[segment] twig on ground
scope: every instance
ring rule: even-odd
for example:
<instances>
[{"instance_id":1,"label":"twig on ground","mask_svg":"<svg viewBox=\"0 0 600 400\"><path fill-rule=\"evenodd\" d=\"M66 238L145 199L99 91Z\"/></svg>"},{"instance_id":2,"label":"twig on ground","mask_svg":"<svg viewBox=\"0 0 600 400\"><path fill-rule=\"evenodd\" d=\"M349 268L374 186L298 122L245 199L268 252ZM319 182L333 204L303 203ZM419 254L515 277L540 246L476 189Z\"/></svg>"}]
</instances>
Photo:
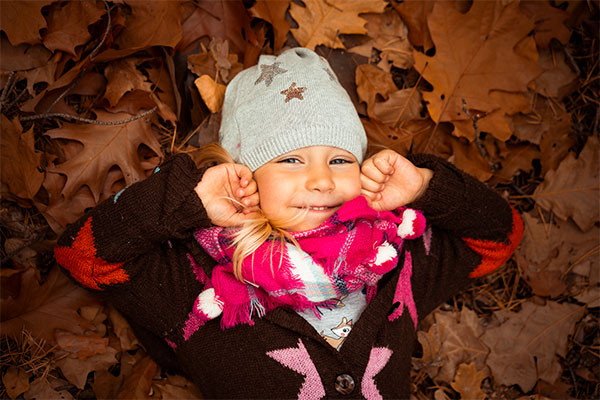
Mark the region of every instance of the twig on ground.
<instances>
[{"instance_id":1,"label":"twig on ground","mask_svg":"<svg viewBox=\"0 0 600 400\"><path fill-rule=\"evenodd\" d=\"M73 120L85 123L101 125L119 125L128 123L144 117L155 112L157 109L157 105L151 109L143 112L132 117L128 119L116 121L101 121L89 119L62 113L46 113L24 117L20 118L21 121L28 121L41 119L54 118L62 118L70 120Z\"/></svg>"}]
</instances>

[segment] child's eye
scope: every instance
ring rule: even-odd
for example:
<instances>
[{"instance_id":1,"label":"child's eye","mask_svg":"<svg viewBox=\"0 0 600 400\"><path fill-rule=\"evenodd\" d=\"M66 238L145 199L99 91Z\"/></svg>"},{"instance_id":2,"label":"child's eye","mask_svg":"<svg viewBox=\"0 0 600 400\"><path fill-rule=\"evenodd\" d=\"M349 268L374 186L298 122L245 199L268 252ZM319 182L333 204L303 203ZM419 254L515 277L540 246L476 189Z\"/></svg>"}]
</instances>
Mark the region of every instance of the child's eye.
<instances>
[{"instance_id":1,"label":"child's eye","mask_svg":"<svg viewBox=\"0 0 600 400\"><path fill-rule=\"evenodd\" d=\"M337 158L330 161L330 164L348 164L353 162L353 161L343 158Z\"/></svg>"},{"instance_id":2,"label":"child's eye","mask_svg":"<svg viewBox=\"0 0 600 400\"><path fill-rule=\"evenodd\" d=\"M278 163L300 163L300 161L299 159L290 157L291 158L285 158L278 161Z\"/></svg>"}]
</instances>

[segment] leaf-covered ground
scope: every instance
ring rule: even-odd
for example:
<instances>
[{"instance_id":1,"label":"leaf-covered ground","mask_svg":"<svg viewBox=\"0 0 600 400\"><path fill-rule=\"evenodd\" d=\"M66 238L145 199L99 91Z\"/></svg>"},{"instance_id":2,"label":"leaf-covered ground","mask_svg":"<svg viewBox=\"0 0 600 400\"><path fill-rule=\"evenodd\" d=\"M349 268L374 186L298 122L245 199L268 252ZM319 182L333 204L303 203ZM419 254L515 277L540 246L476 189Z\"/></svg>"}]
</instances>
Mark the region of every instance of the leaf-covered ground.
<instances>
[{"instance_id":1,"label":"leaf-covered ground","mask_svg":"<svg viewBox=\"0 0 600 400\"><path fill-rule=\"evenodd\" d=\"M387 146L403 154L425 152L443 157L493 187L522 213L526 232L518 252L501 270L481 279L430 315L417 332L421 348L413 357L412 392L413 399L531 399L600 398L600 317L599 49L599 4L597 0L445 1L420 0L140 1L2 1L0 5L1 208L1 398L193 398L202 396L186 378L160 369L147 355L120 314L74 284L57 268L51 254L58 234L86 210L147 175L167 156L181 152L197 155L200 145L216 140L225 86L241 69L256 64L260 54L274 54L297 45L311 48L327 58L357 107L369 137L371 152Z\"/></svg>"}]
</instances>

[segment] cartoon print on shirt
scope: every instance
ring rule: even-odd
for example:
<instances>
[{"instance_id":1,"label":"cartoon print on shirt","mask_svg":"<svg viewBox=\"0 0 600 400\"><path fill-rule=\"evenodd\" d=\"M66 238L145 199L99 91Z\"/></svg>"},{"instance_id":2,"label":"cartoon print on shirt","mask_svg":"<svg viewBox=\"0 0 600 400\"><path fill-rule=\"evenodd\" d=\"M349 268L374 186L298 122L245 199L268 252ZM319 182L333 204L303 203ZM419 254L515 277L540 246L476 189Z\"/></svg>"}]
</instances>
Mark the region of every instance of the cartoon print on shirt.
<instances>
[{"instance_id":1,"label":"cartoon print on shirt","mask_svg":"<svg viewBox=\"0 0 600 400\"><path fill-rule=\"evenodd\" d=\"M331 330L335 336L334 337L325 335L323 331L319 334L324 338L327 343L338 350L349 334L352 329L352 320L348 321L346 317L343 317L341 323L337 326L331 329Z\"/></svg>"}]
</instances>

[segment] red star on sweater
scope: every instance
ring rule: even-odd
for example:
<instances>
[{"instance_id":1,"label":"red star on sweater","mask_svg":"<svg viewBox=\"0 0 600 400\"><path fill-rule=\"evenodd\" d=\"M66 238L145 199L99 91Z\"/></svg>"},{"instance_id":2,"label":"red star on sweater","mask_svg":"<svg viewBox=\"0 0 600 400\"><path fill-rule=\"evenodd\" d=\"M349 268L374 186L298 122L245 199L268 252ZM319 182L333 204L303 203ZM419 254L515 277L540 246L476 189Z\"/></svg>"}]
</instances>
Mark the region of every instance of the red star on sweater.
<instances>
[{"instance_id":1,"label":"red star on sweater","mask_svg":"<svg viewBox=\"0 0 600 400\"><path fill-rule=\"evenodd\" d=\"M56 261L69 271L73 278L87 287L98 290L102 290L99 285L107 285L129 281L129 277L126 272L122 267L125 262L110 263L96 256L97 249L95 247L92 226L92 218L90 217L81 228L77 236L70 247L58 247L54 249L54 254Z\"/></svg>"}]
</instances>

